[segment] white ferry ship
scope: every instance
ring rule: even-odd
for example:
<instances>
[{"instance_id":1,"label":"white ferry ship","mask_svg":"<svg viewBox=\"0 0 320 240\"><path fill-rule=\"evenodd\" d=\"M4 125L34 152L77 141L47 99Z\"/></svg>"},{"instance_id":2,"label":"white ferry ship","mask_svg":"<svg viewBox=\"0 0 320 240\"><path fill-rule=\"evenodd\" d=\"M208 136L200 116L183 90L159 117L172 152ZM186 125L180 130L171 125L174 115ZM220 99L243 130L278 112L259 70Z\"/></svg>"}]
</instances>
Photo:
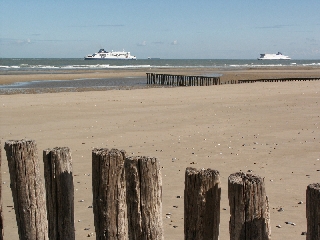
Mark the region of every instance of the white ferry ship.
<instances>
[{"instance_id":1,"label":"white ferry ship","mask_svg":"<svg viewBox=\"0 0 320 240\"><path fill-rule=\"evenodd\" d=\"M258 60L290 60L291 58L285 55L284 55L280 52L279 52L275 54L260 54L260 58L259 56Z\"/></svg>"},{"instance_id":2,"label":"white ferry ship","mask_svg":"<svg viewBox=\"0 0 320 240\"><path fill-rule=\"evenodd\" d=\"M83 59L88 60L136 60L136 57L131 55L130 56L130 52L120 51L114 51L108 52L103 49L100 49L98 52L91 55L88 55Z\"/></svg>"}]
</instances>

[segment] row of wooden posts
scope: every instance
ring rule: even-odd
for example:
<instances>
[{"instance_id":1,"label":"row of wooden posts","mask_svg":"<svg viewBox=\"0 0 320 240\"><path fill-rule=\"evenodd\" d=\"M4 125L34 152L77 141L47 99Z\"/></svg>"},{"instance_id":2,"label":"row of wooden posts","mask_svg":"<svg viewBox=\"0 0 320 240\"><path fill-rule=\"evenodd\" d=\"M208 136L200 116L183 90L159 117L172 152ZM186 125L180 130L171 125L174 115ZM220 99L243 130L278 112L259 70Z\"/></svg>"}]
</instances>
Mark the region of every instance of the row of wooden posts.
<instances>
[{"instance_id":1,"label":"row of wooden posts","mask_svg":"<svg viewBox=\"0 0 320 240\"><path fill-rule=\"evenodd\" d=\"M238 80L239 85L241 83L246 83L263 82L280 82L297 81L313 81L320 80L320 78L312 77L314 78L282 78L268 79L264 79L248 80Z\"/></svg>"},{"instance_id":2,"label":"row of wooden posts","mask_svg":"<svg viewBox=\"0 0 320 240\"><path fill-rule=\"evenodd\" d=\"M127 157L126 152L122 150L101 148L92 150L92 182L94 225L97 240L108 239L150 239L155 240L164 238L162 222L162 180L159 162L156 158L146 157ZM20 239L62 239L66 240L75 239L74 214L74 192L71 150L67 147L48 149L43 151L45 183L45 191L41 180L36 142L32 140L5 141L5 148L10 174L10 182ZM270 210L265 188L264 179L256 175L239 172L230 175L228 179L228 194L230 210L230 218L229 225L230 239L271 239ZM220 185L220 175L218 170L187 168L185 172L184 211L184 239L218 239L219 235L221 190ZM308 185L306 192L307 240L320 239L320 183ZM3 221L1 212L0 227L2 227L0 239L3 239Z\"/></svg>"},{"instance_id":3,"label":"row of wooden posts","mask_svg":"<svg viewBox=\"0 0 320 240\"><path fill-rule=\"evenodd\" d=\"M216 85L220 85L220 77L196 76L176 75L166 74L146 73L147 77L147 84L150 85L150 84L157 85L181 86L205 86Z\"/></svg>"},{"instance_id":4,"label":"row of wooden posts","mask_svg":"<svg viewBox=\"0 0 320 240\"><path fill-rule=\"evenodd\" d=\"M312 77L314 78L284 78L266 79L244 80L230 80L225 82L221 82L220 77L197 76L178 75L164 74L150 73L146 73L147 77L147 85L157 85L180 86L208 86L212 85L231 84L251 83L258 82L276 82L299 81L313 81L320 80L320 78Z\"/></svg>"}]
</instances>

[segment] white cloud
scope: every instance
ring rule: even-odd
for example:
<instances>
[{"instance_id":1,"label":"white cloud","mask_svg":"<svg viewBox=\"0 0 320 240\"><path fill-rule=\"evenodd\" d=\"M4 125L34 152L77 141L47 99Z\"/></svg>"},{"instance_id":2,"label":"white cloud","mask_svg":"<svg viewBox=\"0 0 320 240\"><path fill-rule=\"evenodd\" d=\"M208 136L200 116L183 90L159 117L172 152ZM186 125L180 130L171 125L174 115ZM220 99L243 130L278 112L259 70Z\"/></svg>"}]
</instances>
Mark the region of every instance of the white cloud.
<instances>
[{"instance_id":1,"label":"white cloud","mask_svg":"<svg viewBox=\"0 0 320 240\"><path fill-rule=\"evenodd\" d=\"M147 42L145 41L141 41L143 42L136 44L139 46L146 46L147 44Z\"/></svg>"},{"instance_id":2,"label":"white cloud","mask_svg":"<svg viewBox=\"0 0 320 240\"><path fill-rule=\"evenodd\" d=\"M30 44L31 42L31 40L29 39L19 39L15 41L15 43L20 45L25 44Z\"/></svg>"},{"instance_id":3,"label":"white cloud","mask_svg":"<svg viewBox=\"0 0 320 240\"><path fill-rule=\"evenodd\" d=\"M173 45L178 45L178 41L176 40L175 40L170 44Z\"/></svg>"}]
</instances>

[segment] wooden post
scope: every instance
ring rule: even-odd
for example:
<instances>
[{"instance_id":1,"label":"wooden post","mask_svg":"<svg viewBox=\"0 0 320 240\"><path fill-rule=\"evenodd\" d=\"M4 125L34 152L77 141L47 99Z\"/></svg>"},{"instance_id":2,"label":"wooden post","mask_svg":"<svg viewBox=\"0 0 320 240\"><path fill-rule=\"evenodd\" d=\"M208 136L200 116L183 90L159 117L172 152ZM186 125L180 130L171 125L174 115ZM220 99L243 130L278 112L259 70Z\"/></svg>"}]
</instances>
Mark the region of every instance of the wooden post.
<instances>
[{"instance_id":1,"label":"wooden post","mask_svg":"<svg viewBox=\"0 0 320 240\"><path fill-rule=\"evenodd\" d=\"M21 240L39 239L43 240L48 239L48 227L44 189L41 179L37 149L35 140L22 140L20 141L9 141L5 142L5 147L10 175L10 184L12 192L18 230L19 236Z\"/></svg>"},{"instance_id":2,"label":"wooden post","mask_svg":"<svg viewBox=\"0 0 320 240\"><path fill-rule=\"evenodd\" d=\"M126 159L125 164L127 195L128 223L129 227L129 240L146 240L150 239L159 240L163 240L162 211L162 180L159 162L156 158L142 157L130 157Z\"/></svg>"},{"instance_id":3,"label":"wooden post","mask_svg":"<svg viewBox=\"0 0 320 240\"><path fill-rule=\"evenodd\" d=\"M205 169L197 170L193 168L187 168L185 174L184 206L184 239L189 240L211 239L216 240L219 238L220 210L220 205L221 193L219 172L211 169Z\"/></svg>"},{"instance_id":4,"label":"wooden post","mask_svg":"<svg viewBox=\"0 0 320 240\"><path fill-rule=\"evenodd\" d=\"M146 73L147 77L147 84L150 84L150 73Z\"/></svg>"},{"instance_id":5,"label":"wooden post","mask_svg":"<svg viewBox=\"0 0 320 240\"><path fill-rule=\"evenodd\" d=\"M228 179L228 194L230 210L230 220L229 225L230 239L233 240L239 239L262 240L267 240L271 239L271 231L268 199L265 190L264 179L255 175L239 172L230 175Z\"/></svg>"},{"instance_id":6,"label":"wooden post","mask_svg":"<svg viewBox=\"0 0 320 240\"><path fill-rule=\"evenodd\" d=\"M2 169L1 165L2 167L1 151L2 147L1 146L1 140L0 142L0 240L3 240L3 215L2 198Z\"/></svg>"},{"instance_id":7,"label":"wooden post","mask_svg":"<svg viewBox=\"0 0 320 240\"><path fill-rule=\"evenodd\" d=\"M72 161L70 148L65 147L58 148L43 150L44 173L46 189L46 199L49 230L49 240L56 240L60 239L71 240L75 239L74 214L74 188L72 171Z\"/></svg>"},{"instance_id":8,"label":"wooden post","mask_svg":"<svg viewBox=\"0 0 320 240\"><path fill-rule=\"evenodd\" d=\"M96 239L103 240L111 239L114 240L127 239L127 232L126 203L125 170L124 172L125 151L121 151L114 149L109 150L105 148L99 149L95 148L92 152L92 180L93 202L94 222L96 233Z\"/></svg>"},{"instance_id":9,"label":"wooden post","mask_svg":"<svg viewBox=\"0 0 320 240\"><path fill-rule=\"evenodd\" d=\"M306 192L306 208L307 228L307 240L320 239L320 183L316 183L308 185Z\"/></svg>"}]
</instances>

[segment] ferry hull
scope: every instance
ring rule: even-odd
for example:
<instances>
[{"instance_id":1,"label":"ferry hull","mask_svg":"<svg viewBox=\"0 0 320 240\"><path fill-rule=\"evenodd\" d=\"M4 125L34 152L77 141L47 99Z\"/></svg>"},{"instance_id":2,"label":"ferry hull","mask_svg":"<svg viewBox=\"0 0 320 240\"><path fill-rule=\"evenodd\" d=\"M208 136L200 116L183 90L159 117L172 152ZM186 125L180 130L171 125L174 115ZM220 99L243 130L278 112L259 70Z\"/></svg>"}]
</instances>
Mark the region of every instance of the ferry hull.
<instances>
[{"instance_id":1,"label":"ferry hull","mask_svg":"<svg viewBox=\"0 0 320 240\"><path fill-rule=\"evenodd\" d=\"M113 52L115 51L108 52L103 49L100 49L99 52L95 53L91 55L88 55L84 57L84 60L136 60L136 57L131 55L130 52L121 51Z\"/></svg>"},{"instance_id":2,"label":"ferry hull","mask_svg":"<svg viewBox=\"0 0 320 240\"><path fill-rule=\"evenodd\" d=\"M85 57L84 60L100 60L98 61L102 60L106 61L107 60L127 60L125 61L130 60L135 60L137 59L129 58L131 59L127 58L89 58Z\"/></svg>"},{"instance_id":3,"label":"ferry hull","mask_svg":"<svg viewBox=\"0 0 320 240\"><path fill-rule=\"evenodd\" d=\"M284 55L280 52L276 53L278 54L260 54L260 57L256 59L261 60L291 60L291 58L285 55Z\"/></svg>"}]
</instances>

